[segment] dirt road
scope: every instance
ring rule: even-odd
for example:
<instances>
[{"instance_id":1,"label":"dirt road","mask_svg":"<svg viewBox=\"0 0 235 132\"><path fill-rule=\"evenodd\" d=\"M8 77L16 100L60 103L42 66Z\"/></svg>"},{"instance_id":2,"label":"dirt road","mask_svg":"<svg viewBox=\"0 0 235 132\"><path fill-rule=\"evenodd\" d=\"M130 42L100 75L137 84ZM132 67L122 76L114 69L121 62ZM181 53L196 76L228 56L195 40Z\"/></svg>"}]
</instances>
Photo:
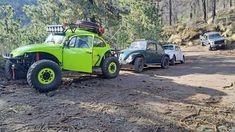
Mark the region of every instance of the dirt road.
<instances>
[{"instance_id":1,"label":"dirt road","mask_svg":"<svg viewBox=\"0 0 235 132\"><path fill-rule=\"evenodd\" d=\"M57 91L46 94L40 94L29 88L26 82L8 83L4 81L0 81L0 131L74 131L116 131L120 132L131 131L137 132L164 131L218 131L235 131L235 55L228 56L228 51L222 51L208 52L204 49L200 47L184 48L187 59L187 63L183 65L179 64L168 69L164 70L157 67L147 69L141 74L136 74L131 71L122 71L120 76L116 79L112 80L106 80L93 76L89 76L72 78L66 78L61 88Z\"/></svg>"}]
</instances>

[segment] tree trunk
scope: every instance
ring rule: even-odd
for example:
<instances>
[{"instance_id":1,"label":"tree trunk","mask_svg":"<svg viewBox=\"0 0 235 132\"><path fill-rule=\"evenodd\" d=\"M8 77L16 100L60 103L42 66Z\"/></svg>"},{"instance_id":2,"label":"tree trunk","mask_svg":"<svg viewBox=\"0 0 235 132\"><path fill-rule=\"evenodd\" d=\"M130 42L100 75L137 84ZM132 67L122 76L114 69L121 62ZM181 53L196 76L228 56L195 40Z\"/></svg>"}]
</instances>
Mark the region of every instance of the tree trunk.
<instances>
[{"instance_id":1,"label":"tree trunk","mask_svg":"<svg viewBox=\"0 0 235 132\"><path fill-rule=\"evenodd\" d=\"M172 25L172 0L169 0L169 24Z\"/></svg>"},{"instance_id":2,"label":"tree trunk","mask_svg":"<svg viewBox=\"0 0 235 132\"><path fill-rule=\"evenodd\" d=\"M189 7L191 7L190 12L190 20L192 20L193 16L193 6L191 2L191 6Z\"/></svg>"},{"instance_id":3,"label":"tree trunk","mask_svg":"<svg viewBox=\"0 0 235 132\"><path fill-rule=\"evenodd\" d=\"M212 0L213 5L212 14L212 18L213 18L212 22L214 23L215 22L216 12L216 0Z\"/></svg>"},{"instance_id":4,"label":"tree trunk","mask_svg":"<svg viewBox=\"0 0 235 132\"><path fill-rule=\"evenodd\" d=\"M206 4L206 0L202 0L202 4L203 10L204 21L207 22L207 11Z\"/></svg>"},{"instance_id":5,"label":"tree trunk","mask_svg":"<svg viewBox=\"0 0 235 132\"><path fill-rule=\"evenodd\" d=\"M230 7L234 6L233 5L233 0L230 0Z\"/></svg>"}]
</instances>

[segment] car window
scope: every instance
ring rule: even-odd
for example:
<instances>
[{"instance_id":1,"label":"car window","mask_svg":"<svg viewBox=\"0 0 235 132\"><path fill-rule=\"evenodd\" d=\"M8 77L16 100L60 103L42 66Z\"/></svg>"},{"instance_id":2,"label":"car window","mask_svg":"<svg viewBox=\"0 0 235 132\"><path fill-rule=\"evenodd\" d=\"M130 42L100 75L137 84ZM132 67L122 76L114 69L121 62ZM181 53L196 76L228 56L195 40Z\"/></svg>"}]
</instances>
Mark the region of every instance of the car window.
<instances>
[{"instance_id":1,"label":"car window","mask_svg":"<svg viewBox=\"0 0 235 132\"><path fill-rule=\"evenodd\" d=\"M156 44L153 43L149 43L147 47L148 50L156 50Z\"/></svg>"},{"instance_id":2,"label":"car window","mask_svg":"<svg viewBox=\"0 0 235 132\"><path fill-rule=\"evenodd\" d=\"M78 36L74 37L70 40L69 47L76 48L90 48L92 43L92 38L93 40L92 36Z\"/></svg>"},{"instance_id":3,"label":"car window","mask_svg":"<svg viewBox=\"0 0 235 132\"><path fill-rule=\"evenodd\" d=\"M180 47L178 46L176 46L175 49L176 51L180 51Z\"/></svg>"},{"instance_id":4,"label":"car window","mask_svg":"<svg viewBox=\"0 0 235 132\"><path fill-rule=\"evenodd\" d=\"M220 38L222 36L218 33L213 34L209 35L209 37L207 38L211 39Z\"/></svg>"},{"instance_id":5,"label":"car window","mask_svg":"<svg viewBox=\"0 0 235 132\"><path fill-rule=\"evenodd\" d=\"M69 47L74 47L76 42L77 37L73 37L70 41L69 43Z\"/></svg>"},{"instance_id":6,"label":"car window","mask_svg":"<svg viewBox=\"0 0 235 132\"><path fill-rule=\"evenodd\" d=\"M106 46L105 42L100 39L96 37L94 39L94 47L105 47Z\"/></svg>"},{"instance_id":7,"label":"car window","mask_svg":"<svg viewBox=\"0 0 235 132\"><path fill-rule=\"evenodd\" d=\"M162 46L158 44L157 45L157 51L159 52L164 51Z\"/></svg>"}]
</instances>

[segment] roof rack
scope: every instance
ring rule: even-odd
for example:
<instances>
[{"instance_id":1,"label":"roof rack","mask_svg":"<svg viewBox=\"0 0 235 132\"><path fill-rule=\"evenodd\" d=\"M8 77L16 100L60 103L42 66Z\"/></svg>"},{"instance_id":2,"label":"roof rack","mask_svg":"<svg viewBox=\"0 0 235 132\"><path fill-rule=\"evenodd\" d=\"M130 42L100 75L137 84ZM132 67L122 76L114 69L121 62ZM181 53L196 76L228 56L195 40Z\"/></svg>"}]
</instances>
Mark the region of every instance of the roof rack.
<instances>
[{"instance_id":1,"label":"roof rack","mask_svg":"<svg viewBox=\"0 0 235 132\"><path fill-rule=\"evenodd\" d=\"M96 33L100 35L102 35L104 32L105 31L103 27L93 22L87 21L81 21L78 23L74 23L70 24L66 23L63 25L48 25L47 30L48 32L53 33L64 33L68 30L72 30L70 31L75 32L75 30L79 28L79 29L91 32Z\"/></svg>"}]
</instances>

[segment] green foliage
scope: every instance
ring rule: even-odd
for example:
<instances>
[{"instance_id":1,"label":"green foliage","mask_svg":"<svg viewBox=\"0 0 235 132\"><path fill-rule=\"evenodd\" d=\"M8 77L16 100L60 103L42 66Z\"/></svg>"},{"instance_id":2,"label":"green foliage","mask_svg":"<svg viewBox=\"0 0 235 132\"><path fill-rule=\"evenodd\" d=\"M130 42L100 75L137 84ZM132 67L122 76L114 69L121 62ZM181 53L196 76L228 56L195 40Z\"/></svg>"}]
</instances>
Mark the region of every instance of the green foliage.
<instances>
[{"instance_id":1,"label":"green foliage","mask_svg":"<svg viewBox=\"0 0 235 132\"><path fill-rule=\"evenodd\" d=\"M153 39L157 40L161 37L159 37L160 28L161 30L159 11L154 3L150 2L153 0L139 0L138 2L135 0L121 0L117 1L107 0L99 1L101 0L58 0L37 0L37 3L25 5L22 10L29 20L30 18L29 24L25 25L21 23L20 19L21 15L16 15L14 9L11 7L13 6L5 5L0 6L0 30L1 32L0 36L1 46L10 49L14 48L21 45L43 42L46 36L48 35L46 31L46 26L50 24L61 24L65 22L69 23L73 23L79 20L84 19L88 19L94 17L98 23L102 24L106 28L106 32L103 36L110 42L113 47L125 47L132 41L136 39ZM18 1L19 4L22 1Z\"/></svg>"},{"instance_id":2,"label":"green foliage","mask_svg":"<svg viewBox=\"0 0 235 132\"><path fill-rule=\"evenodd\" d=\"M11 48L15 48L17 46L21 45L21 41L22 35L23 33L20 25L20 21L14 19L15 14L14 10L11 6L7 5L5 6L0 6L0 32L1 32L0 36L0 40L1 44L0 47L2 51L6 51L4 50Z\"/></svg>"}]
</instances>

